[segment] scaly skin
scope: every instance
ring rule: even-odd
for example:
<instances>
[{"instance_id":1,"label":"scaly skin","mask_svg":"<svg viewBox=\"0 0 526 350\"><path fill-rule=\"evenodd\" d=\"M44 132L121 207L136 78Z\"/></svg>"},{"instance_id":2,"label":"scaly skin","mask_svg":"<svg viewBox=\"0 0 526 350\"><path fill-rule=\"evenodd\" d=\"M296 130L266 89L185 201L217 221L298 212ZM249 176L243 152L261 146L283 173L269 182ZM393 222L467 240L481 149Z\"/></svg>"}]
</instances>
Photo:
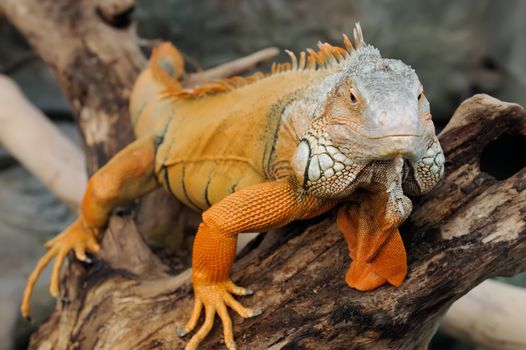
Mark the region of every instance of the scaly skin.
<instances>
[{"instance_id":1,"label":"scaly skin","mask_svg":"<svg viewBox=\"0 0 526 350\"><path fill-rule=\"evenodd\" d=\"M236 348L228 306L244 317L256 316L262 311L243 307L232 295L248 295L250 291L234 284L229 277L235 255L237 235L243 232L264 231L297 220L317 216L343 202L338 214L338 224L346 239L353 262L346 276L348 285L359 290L371 290L387 282L398 287L403 282L407 269L405 250L398 228L411 212L411 201L403 194L417 195L429 191L439 180L443 172L444 157L435 134L428 103L415 72L400 61L382 58L377 50L365 43L358 24L354 32L354 45L344 36L345 49L319 43L319 51L300 55L299 60L291 52L291 63L276 65L270 75L231 79L186 90L178 82L184 74L183 61L178 51L169 44L163 44L153 52L149 66L138 78L131 96L130 109L137 140L121 151L90 179L78 220L45 246L50 250L39 262L30 277L24 294L22 314L28 316L32 288L43 268L56 256L51 285L51 293L58 296L60 269L68 251L74 250L78 260L86 260L86 252L96 253L100 249L96 241L99 234L107 225L112 209L161 186L191 208L205 212L194 243L192 280L195 294L195 304L189 320L179 335L185 335L196 327L203 307L206 321L188 342L186 349L195 349L209 332L217 312L223 324L225 343L230 350Z\"/></svg>"}]
</instances>

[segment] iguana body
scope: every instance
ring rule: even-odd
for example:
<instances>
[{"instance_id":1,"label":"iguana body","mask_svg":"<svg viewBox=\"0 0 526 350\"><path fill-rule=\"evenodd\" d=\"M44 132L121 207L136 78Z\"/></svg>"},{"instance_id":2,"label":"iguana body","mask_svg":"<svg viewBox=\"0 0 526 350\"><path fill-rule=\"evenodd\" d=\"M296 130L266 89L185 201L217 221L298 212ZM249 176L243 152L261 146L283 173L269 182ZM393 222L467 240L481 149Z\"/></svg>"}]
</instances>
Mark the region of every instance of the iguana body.
<instances>
[{"instance_id":1,"label":"iguana body","mask_svg":"<svg viewBox=\"0 0 526 350\"><path fill-rule=\"evenodd\" d=\"M256 184L280 178L275 169L277 135L280 126L282 109L289 103L295 90L307 84L316 74L294 74L284 74L267 78L255 83L227 93L212 95L194 99L182 99L173 101L170 107L171 113L168 121L157 125L156 133L162 140L157 150L156 169L157 176L165 188L190 207L199 210L205 210L234 191Z\"/></svg>"},{"instance_id":2,"label":"iguana body","mask_svg":"<svg viewBox=\"0 0 526 350\"><path fill-rule=\"evenodd\" d=\"M51 292L57 296L60 267L67 253L73 249L79 259L84 260L86 251L98 252L96 237L106 226L112 209L144 194L161 185L189 207L205 211L194 243L192 280L195 294L195 304L190 319L181 334L185 334L195 328L204 305L206 315L204 324L186 346L193 350L210 331L216 312L223 321L226 347L235 348L227 305L244 317L256 316L260 311L245 308L230 295L246 295L249 291L233 284L228 276L235 256L237 233L264 230L321 214L343 201L348 203L339 210L338 223L348 243L353 262L345 278L349 285L360 290L371 290L387 282L400 285L406 275L406 257L398 227L411 211L411 202L403 193L419 194L430 190L442 176L444 159L434 132L428 105L415 72L400 61L382 59L376 49L365 44L358 25L354 34L356 49L345 36L345 49L320 43L320 51L301 55L299 61L293 54L291 64L276 65L269 76L257 75L251 78L236 78L187 90L182 89L178 80L183 72L183 63L178 51L165 43L153 53L149 67L141 74L133 90L130 107L137 140L120 152L90 179L78 220L48 244L49 251L39 262L28 282L21 311L27 315L32 288L41 271L53 257L57 257L52 277Z\"/></svg>"},{"instance_id":3,"label":"iguana body","mask_svg":"<svg viewBox=\"0 0 526 350\"><path fill-rule=\"evenodd\" d=\"M153 132L159 140L156 159L156 174L163 186L185 204L196 210L205 210L222 199L228 194L251 185L286 178L290 173L290 161L297 145L297 134L286 134L283 129L283 111L294 101L300 99L305 88L326 76L324 71L312 69L277 73L241 87L233 87L231 91L195 97L153 99L149 101L141 97L137 97L137 103L132 96L132 115L138 115L135 121L137 135L147 135ZM160 97L166 90L166 85L157 86ZM170 48L164 45L164 50L169 52ZM153 78L148 70L144 74ZM278 150L285 154L278 156ZM149 81L151 86L156 81Z\"/></svg>"}]
</instances>

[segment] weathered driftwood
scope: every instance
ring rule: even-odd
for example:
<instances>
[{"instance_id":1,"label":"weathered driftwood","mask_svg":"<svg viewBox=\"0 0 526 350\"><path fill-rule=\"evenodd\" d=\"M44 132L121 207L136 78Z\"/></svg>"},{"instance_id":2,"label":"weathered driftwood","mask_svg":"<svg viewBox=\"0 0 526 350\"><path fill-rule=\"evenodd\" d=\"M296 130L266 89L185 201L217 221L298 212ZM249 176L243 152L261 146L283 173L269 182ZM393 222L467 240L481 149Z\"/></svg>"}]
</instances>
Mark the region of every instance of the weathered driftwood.
<instances>
[{"instance_id":1,"label":"weathered driftwood","mask_svg":"<svg viewBox=\"0 0 526 350\"><path fill-rule=\"evenodd\" d=\"M447 157L445 178L435 191L417 201L413 214L402 230L409 258L409 276L401 288L383 287L371 293L361 293L347 288L343 278L349 263L346 245L336 227L333 213L312 221L293 225L259 239L244 250L244 256L235 266L234 280L257 291L254 296L242 299L246 305L264 307L265 312L257 318L242 321L234 315L236 341L241 349L292 348L397 348L408 349L425 346L437 327L437 322L453 302L486 278L497 275L510 275L526 269L526 169L503 181L498 181L478 169L480 153L489 142L505 132L524 132L526 115L521 107L480 95L464 102L440 137ZM185 321L191 307L191 291L188 271L176 277L168 277L168 268L146 247L126 211L113 218L103 240L103 253L93 265L70 264L63 285L64 297L51 317L32 338L31 348L129 349L180 348L185 341L176 337L176 327ZM120 6L100 8L97 1L0 0L0 9L28 39L37 52L51 65L79 118L79 123L85 137L89 166L92 171L132 138L126 110L126 99L134 78L144 63L131 31L126 25L127 10ZM216 348L221 341L221 330L217 326L202 348Z\"/></svg>"}]
</instances>

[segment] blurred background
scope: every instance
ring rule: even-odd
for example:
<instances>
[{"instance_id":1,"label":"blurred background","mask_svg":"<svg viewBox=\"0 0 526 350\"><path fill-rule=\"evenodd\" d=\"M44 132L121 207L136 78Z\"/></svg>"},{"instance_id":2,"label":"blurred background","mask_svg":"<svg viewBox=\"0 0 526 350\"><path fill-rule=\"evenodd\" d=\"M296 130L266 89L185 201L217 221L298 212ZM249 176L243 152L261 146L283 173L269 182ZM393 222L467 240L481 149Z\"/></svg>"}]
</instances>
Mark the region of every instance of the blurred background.
<instances>
[{"instance_id":1,"label":"blurred background","mask_svg":"<svg viewBox=\"0 0 526 350\"><path fill-rule=\"evenodd\" d=\"M208 68L251 53L259 49L272 46L297 52L316 45L318 41L341 44L342 33L351 34L355 21L361 23L366 41L379 48L383 56L400 59L409 64L417 71L430 101L435 123L439 129L445 125L460 102L475 93L484 92L503 100L526 105L526 20L526 1L514 0L503 1L477 0L452 1L382 0L373 1L359 0L220 0L138 0L134 13L139 38L171 40L184 53L193 66ZM65 227L75 216L0 147L0 349L23 349L32 326L19 318L18 307L26 277L43 251L41 244ZM19 84L26 96L69 136L79 144L79 139L68 105L50 71L15 30L0 17L0 73L11 77ZM48 297L47 286L43 284L37 289L33 307L37 321L43 319L54 306L54 300ZM434 340L432 349L477 349L471 345L461 343L444 335L437 335ZM493 159L488 166L498 172L510 166L510 160ZM523 274L505 282L526 286L526 278ZM525 156L521 155L515 162L523 164ZM282 53L277 60L282 62L288 58ZM40 281L47 282L49 276L44 276Z\"/></svg>"}]
</instances>

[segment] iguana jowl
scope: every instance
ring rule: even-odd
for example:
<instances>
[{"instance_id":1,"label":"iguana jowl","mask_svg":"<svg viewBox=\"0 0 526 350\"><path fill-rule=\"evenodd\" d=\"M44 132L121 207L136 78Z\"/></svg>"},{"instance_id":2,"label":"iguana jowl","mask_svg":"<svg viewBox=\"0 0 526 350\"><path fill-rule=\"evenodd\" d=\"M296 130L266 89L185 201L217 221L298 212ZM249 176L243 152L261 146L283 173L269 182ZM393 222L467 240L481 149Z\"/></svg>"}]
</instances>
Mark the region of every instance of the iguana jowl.
<instances>
[{"instance_id":1,"label":"iguana jowl","mask_svg":"<svg viewBox=\"0 0 526 350\"><path fill-rule=\"evenodd\" d=\"M90 178L79 216L73 224L46 245L49 250L40 260L28 280L21 311L27 316L33 286L44 267L56 256L51 282L51 294L58 295L60 268L68 252L74 249L77 259L86 260L86 252L98 252L97 236L106 227L112 209L161 186L191 208L205 212L194 243L192 279L195 295L195 304L189 320L181 334L186 334L195 328L204 306L205 322L186 347L194 350L211 329L216 312L222 320L226 346L231 349L235 346L227 305L244 317L256 316L260 311L242 306L232 295L247 295L250 291L234 284L229 276L235 255L237 234L244 232L262 231L321 214L341 203L337 221L347 241L353 262L345 277L349 285L360 290L371 290L387 282L400 286L407 271L405 250L397 227L411 212L411 202L404 194L417 195L427 192L438 182L443 173L444 157L435 134L428 103L419 80L413 69L398 60L382 58L377 49L365 44L358 24L354 31L354 45L344 36L345 49L321 43L317 52L309 50L298 57L290 53L291 63L275 65L269 75L258 74L248 78L234 78L188 90L183 89L178 80L184 74L182 57L170 44L163 44L154 51L148 68L140 75L133 89L130 106L137 139L119 153Z\"/></svg>"}]
</instances>

